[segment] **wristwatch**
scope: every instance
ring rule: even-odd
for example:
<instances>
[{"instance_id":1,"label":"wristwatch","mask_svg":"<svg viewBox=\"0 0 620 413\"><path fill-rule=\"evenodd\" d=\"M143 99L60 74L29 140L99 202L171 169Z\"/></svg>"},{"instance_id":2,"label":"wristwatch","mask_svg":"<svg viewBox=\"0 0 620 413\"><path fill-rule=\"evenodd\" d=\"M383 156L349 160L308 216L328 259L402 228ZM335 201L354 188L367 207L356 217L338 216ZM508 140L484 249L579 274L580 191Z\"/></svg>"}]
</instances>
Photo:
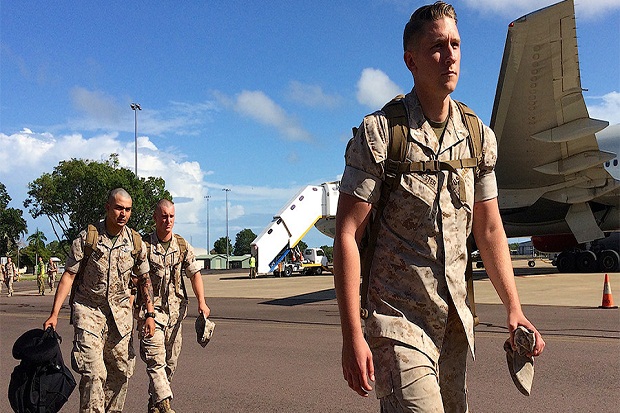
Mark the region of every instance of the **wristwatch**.
<instances>
[{"instance_id":1,"label":"wristwatch","mask_svg":"<svg viewBox=\"0 0 620 413\"><path fill-rule=\"evenodd\" d=\"M145 320L149 318L151 318L155 319L156 315L154 312L146 312L145 315Z\"/></svg>"}]
</instances>

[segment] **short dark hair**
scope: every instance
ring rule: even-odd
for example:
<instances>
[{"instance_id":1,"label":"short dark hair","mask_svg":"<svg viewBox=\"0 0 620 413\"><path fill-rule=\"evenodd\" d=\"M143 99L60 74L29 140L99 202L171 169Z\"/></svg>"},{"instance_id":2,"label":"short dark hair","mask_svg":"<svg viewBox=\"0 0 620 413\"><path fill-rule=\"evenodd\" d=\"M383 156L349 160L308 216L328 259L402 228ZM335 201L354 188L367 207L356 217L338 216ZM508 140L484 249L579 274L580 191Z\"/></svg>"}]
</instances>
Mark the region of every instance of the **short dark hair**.
<instances>
[{"instance_id":1,"label":"short dark hair","mask_svg":"<svg viewBox=\"0 0 620 413\"><path fill-rule=\"evenodd\" d=\"M406 52L411 45L417 43L417 38L421 31L425 23L434 21L446 17L454 19L455 23L457 23L456 11L452 5L441 1L436 1L435 3L423 6L419 8L412 14L408 23L406 24L403 35L403 47Z\"/></svg>"},{"instance_id":2,"label":"short dark hair","mask_svg":"<svg viewBox=\"0 0 620 413\"><path fill-rule=\"evenodd\" d=\"M122 198L132 200L132 199L129 193L124 189L119 187L119 188L112 189L108 194L108 198L107 201L108 203L112 202L114 198L118 195Z\"/></svg>"}]
</instances>

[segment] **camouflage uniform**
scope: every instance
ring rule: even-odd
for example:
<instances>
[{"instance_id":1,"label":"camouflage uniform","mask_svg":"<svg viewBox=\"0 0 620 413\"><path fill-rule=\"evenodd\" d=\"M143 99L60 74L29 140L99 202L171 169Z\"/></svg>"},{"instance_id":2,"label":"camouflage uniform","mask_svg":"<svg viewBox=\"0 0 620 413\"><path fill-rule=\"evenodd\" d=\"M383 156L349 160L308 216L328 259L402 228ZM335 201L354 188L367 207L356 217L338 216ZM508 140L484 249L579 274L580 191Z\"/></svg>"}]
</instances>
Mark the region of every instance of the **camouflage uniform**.
<instances>
[{"instance_id":1,"label":"camouflage uniform","mask_svg":"<svg viewBox=\"0 0 620 413\"><path fill-rule=\"evenodd\" d=\"M13 294L13 285L14 279L16 275L16 269L15 265L12 261L7 263L5 266L5 277L6 283L8 290L8 296L12 296Z\"/></svg>"},{"instance_id":2,"label":"camouflage uniform","mask_svg":"<svg viewBox=\"0 0 620 413\"><path fill-rule=\"evenodd\" d=\"M75 278L76 288L73 305L74 343L72 354L72 368L81 375L80 385L80 412L121 412L124 405L128 381L132 374L135 364L135 355L132 342L132 318L130 304L130 292L129 285L132 272L139 276L148 272L149 268L144 243L135 261L131 254L134 249L132 231L125 226L115 241L106 235L104 220L97 225L98 241L91 254L80 278ZM66 271L77 274L81 261L84 257L84 249L87 231L82 231L79 236L73 243L66 264Z\"/></svg>"},{"instance_id":3,"label":"camouflage uniform","mask_svg":"<svg viewBox=\"0 0 620 413\"><path fill-rule=\"evenodd\" d=\"M458 175L447 171L403 174L399 187L393 190L383 213L371 270L368 298L370 316L365 323L365 332L372 350L376 372L376 393L386 411L392 411L389 406L390 395L416 381L416 377L405 377L412 372L406 360L423 360L435 379L435 389L439 380L446 411L466 411L465 369L468 347L474 351L473 317L466 301L466 286L464 274L467 262L466 240L471 231L473 203L497 197L497 187L493 170L496 159L496 140L492 131L484 125L481 161L476 169L458 169ZM373 204L378 201L383 177L383 162L387 157L389 130L385 116L380 111L366 117L346 152L346 165L339 190ZM451 111L441 145L433 129L425 119L414 89L405 99L410 128L407 159L412 161L443 160L468 158L472 156L467 141L468 132L462 121L456 104L451 100ZM465 197L460 195L459 187L461 179L465 186ZM425 385L419 382L418 392L424 392ZM442 411L440 403L436 410Z\"/></svg>"},{"instance_id":4,"label":"camouflage uniform","mask_svg":"<svg viewBox=\"0 0 620 413\"><path fill-rule=\"evenodd\" d=\"M146 372L150 379L149 388L151 405L173 396L170 385L170 381L175 371L182 344L182 322L187 312L187 297L181 285L181 278L183 270L186 276L190 277L201 269L201 265L196 261L193 249L187 242L187 250L183 263L179 244L173 235L167 250L160 243L154 231L147 240L148 256L150 268L150 275L154 293L155 323L155 335L150 338L141 338L140 349L141 358L146 364ZM138 331L142 331L144 308L138 316Z\"/></svg>"},{"instance_id":5,"label":"camouflage uniform","mask_svg":"<svg viewBox=\"0 0 620 413\"><path fill-rule=\"evenodd\" d=\"M48 285L50 288L50 292L53 291L56 279L56 275L58 270L57 264L52 261L48 264L47 272L48 278Z\"/></svg>"}]
</instances>

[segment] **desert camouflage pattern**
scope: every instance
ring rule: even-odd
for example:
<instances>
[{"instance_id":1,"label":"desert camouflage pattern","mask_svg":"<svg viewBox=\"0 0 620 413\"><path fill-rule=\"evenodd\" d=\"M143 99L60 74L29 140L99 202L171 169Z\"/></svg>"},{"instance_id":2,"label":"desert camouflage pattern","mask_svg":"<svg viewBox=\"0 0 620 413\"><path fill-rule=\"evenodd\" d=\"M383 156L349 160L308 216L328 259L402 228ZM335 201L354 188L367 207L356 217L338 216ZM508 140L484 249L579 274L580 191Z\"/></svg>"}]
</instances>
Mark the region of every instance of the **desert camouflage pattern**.
<instances>
[{"instance_id":1,"label":"desert camouflage pattern","mask_svg":"<svg viewBox=\"0 0 620 413\"><path fill-rule=\"evenodd\" d=\"M368 301L370 317L365 321L365 333L367 337L390 339L421 351L433 363L438 365L448 322L449 307L453 306L456 320L463 327L465 354L468 347L474 355L473 317L467 303L465 275L467 260L466 241L471 231L473 203L497 197L497 186L493 169L497 155L496 139L492 131L484 125L482 137L482 155L477 168L461 169L456 174L448 171L404 174L398 187L392 191L383 214L370 274ZM384 175L383 162L387 157L389 130L387 120L381 111L366 116L345 154L346 166L340 185L340 191L357 197L370 203L377 203ZM425 119L414 89L405 98L410 128L407 159L411 161L446 160L468 158L472 156L467 139L468 131L461 118L455 102L451 101L451 112L441 144L432 128ZM465 186L465 197L460 195L459 185L462 180ZM381 363L375 363L375 369L381 369ZM464 363L457 367L464 372Z\"/></svg>"},{"instance_id":2,"label":"desert camouflage pattern","mask_svg":"<svg viewBox=\"0 0 620 413\"><path fill-rule=\"evenodd\" d=\"M158 242L157 233L153 232L147 241L150 275L154 293L155 319L156 328L154 336L150 338L141 338L140 351L141 358L146 364L146 370L150 380L149 389L153 404L172 396L170 381L175 371L182 345L182 322L187 313L187 301L181 285L181 276L190 277L201 269L201 265L195 259L194 251L190 244L186 242L187 252L183 263L179 246L176 236L172 236L169 246L167 250ZM140 310L138 325L138 331L142 331L144 309Z\"/></svg>"},{"instance_id":3,"label":"desert camouflage pattern","mask_svg":"<svg viewBox=\"0 0 620 413\"><path fill-rule=\"evenodd\" d=\"M96 225L99 233L98 239L79 279L75 279L77 286L73 304L74 340L72 355L72 368L81 375L80 384L80 412L119 412L123 410L128 381L133 373L135 362L131 331L133 322L129 301L130 293L129 285L132 272L139 276L149 272L144 242L136 260L130 255L134 248L131 230L125 226L115 242L106 235L103 221ZM76 274L84 255L84 246L87 232L85 229L73 242L66 264L66 271Z\"/></svg>"},{"instance_id":4,"label":"desert camouflage pattern","mask_svg":"<svg viewBox=\"0 0 620 413\"><path fill-rule=\"evenodd\" d=\"M100 221L96 226L99 233L98 241L91 254L78 283L74 301L88 307L93 308L109 306L120 335L124 336L131 332L133 322L130 304L130 281L132 273L139 276L149 272L149 265L146 256L146 248L144 243L135 261L131 254L134 249L132 233L128 227L124 227L115 242L105 234L104 221ZM67 258L66 271L77 274L84 252L87 231L83 230L72 244L71 250ZM74 324L76 328L81 328L98 335L101 330L91 331L91 324L88 318L88 311L85 313L74 311ZM95 328L101 327L96 323Z\"/></svg>"},{"instance_id":5,"label":"desert camouflage pattern","mask_svg":"<svg viewBox=\"0 0 620 413\"><path fill-rule=\"evenodd\" d=\"M8 261L3 268L3 279L4 279L8 289L7 296L12 296L14 291L13 290L13 286L14 278L17 274L16 268L12 260L9 264ZM0 290L1 292L1 287Z\"/></svg>"},{"instance_id":6,"label":"desert camouflage pattern","mask_svg":"<svg viewBox=\"0 0 620 413\"><path fill-rule=\"evenodd\" d=\"M133 373L135 365L135 357L131 334L120 335L109 307L89 308L81 303L75 303L75 310L84 321L81 325L86 328L75 327L74 334L74 343L72 351L72 367L81 377L79 382L80 404L80 412L87 413L120 412L123 410L127 392L129 379ZM93 333L96 329L98 334Z\"/></svg>"}]
</instances>

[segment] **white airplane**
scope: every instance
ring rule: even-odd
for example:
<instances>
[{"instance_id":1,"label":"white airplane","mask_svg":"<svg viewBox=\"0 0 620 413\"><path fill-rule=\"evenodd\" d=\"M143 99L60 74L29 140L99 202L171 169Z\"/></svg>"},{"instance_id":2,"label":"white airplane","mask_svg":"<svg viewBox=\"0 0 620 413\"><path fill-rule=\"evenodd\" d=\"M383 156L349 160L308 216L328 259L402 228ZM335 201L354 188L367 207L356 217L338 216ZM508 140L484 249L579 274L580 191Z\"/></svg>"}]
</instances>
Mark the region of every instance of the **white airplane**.
<instances>
[{"instance_id":1,"label":"white airplane","mask_svg":"<svg viewBox=\"0 0 620 413\"><path fill-rule=\"evenodd\" d=\"M620 229L618 161L618 135L608 134L604 141L610 148L606 151L601 150L595 134L608 126L608 122L590 118L583 98L579 67L575 18L573 0L567 0L526 15L512 22L509 26L490 127L495 131L498 141L498 161L496 171L500 194L499 201L504 226L509 237L532 236L534 247L543 252L561 252L557 260L558 269L563 272L604 270L618 271L618 232L610 238L605 236Z\"/></svg>"}]
</instances>

